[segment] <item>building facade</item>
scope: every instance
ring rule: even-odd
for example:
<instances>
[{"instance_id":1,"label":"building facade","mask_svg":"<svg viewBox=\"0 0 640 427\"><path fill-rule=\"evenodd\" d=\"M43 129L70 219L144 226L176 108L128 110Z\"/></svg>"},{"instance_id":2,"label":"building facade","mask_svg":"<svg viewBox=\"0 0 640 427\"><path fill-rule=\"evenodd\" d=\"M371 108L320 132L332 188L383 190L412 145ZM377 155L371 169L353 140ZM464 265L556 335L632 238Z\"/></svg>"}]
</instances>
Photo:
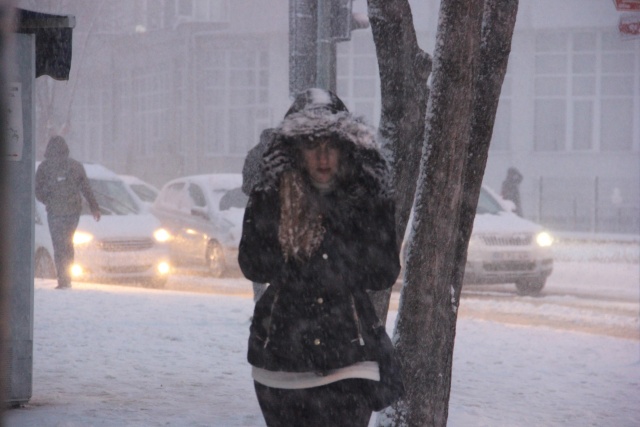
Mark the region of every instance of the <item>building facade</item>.
<instances>
[{"instance_id":1,"label":"building facade","mask_svg":"<svg viewBox=\"0 0 640 427\"><path fill-rule=\"evenodd\" d=\"M75 155L83 160L102 163L118 172L137 175L159 186L176 176L216 172L240 172L247 151L257 142L262 128L277 125L290 103L288 84L288 0L261 2L246 0L114 0L94 18L92 26L78 24L74 49L83 52L80 71L75 75L75 93L69 109L73 118L68 136ZM559 230L639 234L640 224L640 39L624 38L617 28L621 15L610 0L521 0L508 69L501 95L484 182L498 191L509 167L517 167L524 176L521 189L524 215ZM337 91L349 107L376 125L380 115L380 85L371 30L353 31L351 41L340 43L337 49ZM410 1L421 48L433 55L439 1ZM367 13L365 0L354 0L354 10ZM93 49L83 51L83 42Z\"/></svg>"}]
</instances>

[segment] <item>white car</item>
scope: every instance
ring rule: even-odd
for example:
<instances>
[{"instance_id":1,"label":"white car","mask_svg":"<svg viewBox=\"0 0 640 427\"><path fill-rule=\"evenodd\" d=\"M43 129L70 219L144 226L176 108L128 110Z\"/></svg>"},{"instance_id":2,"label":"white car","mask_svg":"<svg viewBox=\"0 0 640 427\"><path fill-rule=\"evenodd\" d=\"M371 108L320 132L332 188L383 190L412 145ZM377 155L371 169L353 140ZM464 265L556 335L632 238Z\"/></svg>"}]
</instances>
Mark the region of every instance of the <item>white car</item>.
<instances>
[{"instance_id":1,"label":"white car","mask_svg":"<svg viewBox=\"0 0 640 427\"><path fill-rule=\"evenodd\" d=\"M147 207L151 206L157 197L159 193L159 189L152 185L142 180L135 176L129 175L119 175L120 177L133 193L135 197L137 197L138 201Z\"/></svg>"},{"instance_id":2,"label":"white car","mask_svg":"<svg viewBox=\"0 0 640 427\"><path fill-rule=\"evenodd\" d=\"M74 235L75 260L71 270L73 280L83 281L90 280L99 280L121 282L141 282L154 287L163 287L172 271L167 243L168 233L162 228L158 219L141 207L122 180L117 174L100 165L84 163L85 169L101 212L100 222L95 221L84 198L82 210L78 226ZM41 204L42 214L44 219L44 208Z\"/></svg>"},{"instance_id":3,"label":"white car","mask_svg":"<svg viewBox=\"0 0 640 427\"><path fill-rule=\"evenodd\" d=\"M553 269L553 256L551 248L553 241L552 235L541 226L512 213L512 203L504 200L489 188L483 185L480 194L472 232L469 244L464 279L464 284L498 284L515 283L519 295L537 295L543 288Z\"/></svg>"},{"instance_id":4,"label":"white car","mask_svg":"<svg viewBox=\"0 0 640 427\"><path fill-rule=\"evenodd\" d=\"M244 213L248 197L241 192L242 178L241 174L210 174L181 177L170 181L164 185L150 211L159 218L162 224L170 233L171 260L177 267L192 268L206 268L209 274L217 278L230 271L238 269L237 257Z\"/></svg>"}]
</instances>

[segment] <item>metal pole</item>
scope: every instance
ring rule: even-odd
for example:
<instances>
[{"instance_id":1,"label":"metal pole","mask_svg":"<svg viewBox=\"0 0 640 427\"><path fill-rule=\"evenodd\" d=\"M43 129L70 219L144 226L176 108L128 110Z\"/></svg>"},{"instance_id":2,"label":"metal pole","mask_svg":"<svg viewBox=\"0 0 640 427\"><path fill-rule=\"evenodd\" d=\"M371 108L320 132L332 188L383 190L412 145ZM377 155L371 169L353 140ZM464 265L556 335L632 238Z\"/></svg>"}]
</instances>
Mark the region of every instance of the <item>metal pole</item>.
<instances>
[{"instance_id":1,"label":"metal pole","mask_svg":"<svg viewBox=\"0 0 640 427\"><path fill-rule=\"evenodd\" d=\"M539 178L539 183L538 208L538 215L537 222L542 223L542 214L543 194L543 178L541 175Z\"/></svg>"},{"instance_id":2,"label":"metal pole","mask_svg":"<svg viewBox=\"0 0 640 427\"><path fill-rule=\"evenodd\" d=\"M332 67L332 56L333 51L332 47L330 18L331 20L331 3L325 0L319 0L317 6L317 43L316 66L316 86L328 90L335 90L332 86L332 79L331 75Z\"/></svg>"},{"instance_id":3,"label":"metal pole","mask_svg":"<svg viewBox=\"0 0 640 427\"><path fill-rule=\"evenodd\" d=\"M289 0L289 90L291 97L316 84L317 48L316 40L317 36L317 19L318 15L316 7L317 0Z\"/></svg>"},{"instance_id":4,"label":"metal pole","mask_svg":"<svg viewBox=\"0 0 640 427\"><path fill-rule=\"evenodd\" d=\"M596 176L594 182L594 225L593 232L598 232L599 226L599 178L600 177Z\"/></svg>"}]
</instances>

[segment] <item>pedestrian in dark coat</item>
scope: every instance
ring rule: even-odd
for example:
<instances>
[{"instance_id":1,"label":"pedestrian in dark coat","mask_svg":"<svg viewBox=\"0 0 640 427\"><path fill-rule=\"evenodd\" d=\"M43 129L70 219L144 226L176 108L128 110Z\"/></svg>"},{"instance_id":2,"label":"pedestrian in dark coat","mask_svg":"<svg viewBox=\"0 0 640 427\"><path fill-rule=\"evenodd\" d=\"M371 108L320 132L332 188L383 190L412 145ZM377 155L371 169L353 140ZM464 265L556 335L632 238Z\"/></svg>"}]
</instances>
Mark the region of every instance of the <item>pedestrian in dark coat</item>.
<instances>
[{"instance_id":1,"label":"pedestrian in dark coat","mask_svg":"<svg viewBox=\"0 0 640 427\"><path fill-rule=\"evenodd\" d=\"M69 288L71 284L70 269L73 263L74 257L73 236L77 227L82 207L82 195L86 199L96 222L100 219L100 210L92 190L83 165L79 162L69 157L69 149L65 140L60 136L54 136L49 141L44 155L45 159L39 166L36 172L35 183L35 194L37 199L45 205L47 213L47 219L54 251L54 261L56 265L59 289Z\"/></svg>"},{"instance_id":2,"label":"pedestrian in dark coat","mask_svg":"<svg viewBox=\"0 0 640 427\"><path fill-rule=\"evenodd\" d=\"M274 133L274 129L268 128L262 131L260 136L259 143L248 152L243 166L242 175L243 182L242 185L242 190L248 197L251 193L252 189L262 181L262 158L266 149L273 137ZM253 282L254 303L264 294L267 285L263 283Z\"/></svg>"},{"instance_id":3,"label":"pedestrian in dark coat","mask_svg":"<svg viewBox=\"0 0 640 427\"><path fill-rule=\"evenodd\" d=\"M510 167L507 171L507 175L502 184L501 193L502 198L513 202L515 206L515 213L522 217L523 214L520 196L519 186L523 179L523 176L518 169L514 167Z\"/></svg>"},{"instance_id":4,"label":"pedestrian in dark coat","mask_svg":"<svg viewBox=\"0 0 640 427\"><path fill-rule=\"evenodd\" d=\"M370 303L366 291L388 289L395 283L400 269L388 164L379 150L372 129L350 113L339 98L332 93L321 89L310 89L297 97L264 153L262 164L263 179L253 190L246 210L239 254L240 267L247 278L255 282L271 284L256 305L250 331L248 355L259 403L268 426L367 426L372 412L365 395L372 382L379 380L379 372L370 332L379 320L363 314L359 307Z\"/></svg>"}]
</instances>

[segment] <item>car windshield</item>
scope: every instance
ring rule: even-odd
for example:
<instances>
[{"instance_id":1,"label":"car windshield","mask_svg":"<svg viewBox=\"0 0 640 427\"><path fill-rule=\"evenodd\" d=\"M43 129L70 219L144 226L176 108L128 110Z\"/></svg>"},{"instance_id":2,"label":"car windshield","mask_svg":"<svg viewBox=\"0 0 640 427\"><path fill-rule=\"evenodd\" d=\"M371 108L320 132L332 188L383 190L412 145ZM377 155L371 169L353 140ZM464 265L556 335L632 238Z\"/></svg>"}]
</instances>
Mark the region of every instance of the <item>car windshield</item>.
<instances>
[{"instance_id":1,"label":"car windshield","mask_svg":"<svg viewBox=\"0 0 640 427\"><path fill-rule=\"evenodd\" d=\"M155 201L157 194L155 191L144 185L138 184L131 184L130 187L142 201L151 203Z\"/></svg>"},{"instance_id":2,"label":"car windshield","mask_svg":"<svg viewBox=\"0 0 640 427\"><path fill-rule=\"evenodd\" d=\"M481 189L477 207L476 214L498 214L504 210L498 201L493 197L485 190Z\"/></svg>"},{"instance_id":3,"label":"car windshield","mask_svg":"<svg viewBox=\"0 0 640 427\"><path fill-rule=\"evenodd\" d=\"M228 210L231 208L237 208L244 209L246 206L248 201L248 197L243 193L241 188L239 187L229 190L224 190L214 191L214 193L222 194L219 204L219 210L222 211Z\"/></svg>"},{"instance_id":4,"label":"car windshield","mask_svg":"<svg viewBox=\"0 0 640 427\"><path fill-rule=\"evenodd\" d=\"M124 183L114 180L103 180L89 179L90 183L97 201L100 207L101 214L106 215L125 215L138 214L140 209L126 189ZM91 213L87 203L83 197L83 206L82 215L90 215Z\"/></svg>"}]
</instances>

